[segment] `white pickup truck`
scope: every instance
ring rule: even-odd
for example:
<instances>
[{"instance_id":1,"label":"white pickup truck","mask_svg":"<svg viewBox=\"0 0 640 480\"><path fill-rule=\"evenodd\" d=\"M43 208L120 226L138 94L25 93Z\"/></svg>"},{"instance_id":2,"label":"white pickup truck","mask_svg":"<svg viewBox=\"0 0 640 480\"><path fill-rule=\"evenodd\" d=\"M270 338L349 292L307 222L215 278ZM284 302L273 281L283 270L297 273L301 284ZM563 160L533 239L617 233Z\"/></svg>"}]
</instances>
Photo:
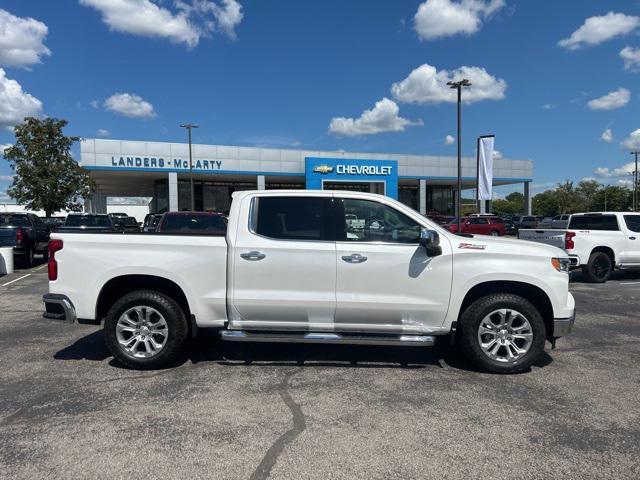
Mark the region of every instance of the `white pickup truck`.
<instances>
[{"instance_id":1,"label":"white pickup truck","mask_svg":"<svg viewBox=\"0 0 640 480\"><path fill-rule=\"evenodd\" d=\"M374 194L324 191L273 191L235 192L225 236L149 234L54 234L50 243L49 294L44 296L46 318L103 323L106 342L115 358L130 368L156 368L170 363L181 352L188 337L203 328L218 328L223 340L255 342L293 342L417 346L432 346L439 336L455 340L474 364L491 372L517 372L528 368L543 352L546 339L552 342L571 331L574 320L574 299L568 291L568 258L562 250L549 246L485 236L455 236L394 199ZM351 214L365 220L365 228L348 228Z\"/></svg>"},{"instance_id":2,"label":"white pickup truck","mask_svg":"<svg viewBox=\"0 0 640 480\"><path fill-rule=\"evenodd\" d=\"M596 212L574 214L570 217L568 229L535 229L519 230L518 235L520 239L547 244L562 248L566 251L569 256L572 267L581 267L584 274L589 281L596 283L606 282L614 269L627 270L640 269L640 213L622 212Z\"/></svg>"}]
</instances>

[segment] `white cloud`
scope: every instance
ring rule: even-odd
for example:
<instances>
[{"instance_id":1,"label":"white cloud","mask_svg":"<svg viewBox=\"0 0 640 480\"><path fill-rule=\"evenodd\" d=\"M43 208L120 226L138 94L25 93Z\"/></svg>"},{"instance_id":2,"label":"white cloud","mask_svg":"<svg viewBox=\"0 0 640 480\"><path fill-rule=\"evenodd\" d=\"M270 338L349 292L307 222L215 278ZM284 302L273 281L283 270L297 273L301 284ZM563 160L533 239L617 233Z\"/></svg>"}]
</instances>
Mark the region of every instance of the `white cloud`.
<instances>
[{"instance_id":1,"label":"white cloud","mask_svg":"<svg viewBox=\"0 0 640 480\"><path fill-rule=\"evenodd\" d=\"M13 175L0 175L0 181L12 181L14 177Z\"/></svg>"},{"instance_id":2,"label":"white cloud","mask_svg":"<svg viewBox=\"0 0 640 480\"><path fill-rule=\"evenodd\" d=\"M13 146L13 145L8 143L6 144L0 144L0 156L2 156L7 148L9 148Z\"/></svg>"},{"instance_id":3,"label":"white cloud","mask_svg":"<svg viewBox=\"0 0 640 480\"><path fill-rule=\"evenodd\" d=\"M569 38L561 40L558 44L570 50L575 50L585 46L597 45L603 42L619 36L628 34L640 26L640 17L636 16L627 15L619 13L610 12L603 16L596 16L587 18L582 26L577 30L573 32Z\"/></svg>"},{"instance_id":4,"label":"white cloud","mask_svg":"<svg viewBox=\"0 0 640 480\"><path fill-rule=\"evenodd\" d=\"M421 40L431 40L461 34L470 35L476 33L482 25L483 20L488 18L495 12L505 6L505 0L463 0L459 1L451 0L425 0L419 7L414 17L414 27Z\"/></svg>"},{"instance_id":5,"label":"white cloud","mask_svg":"<svg viewBox=\"0 0 640 480\"><path fill-rule=\"evenodd\" d=\"M463 66L453 71L439 70L428 64L423 64L412 71L407 78L392 85L391 91L395 99L401 102L423 104L428 103L457 102L457 92L446 85L448 81L458 81L465 78L473 84L469 87L464 87L462 91L462 100L467 103L471 103L483 100L495 100L504 98L507 85L503 79L498 79L486 72L485 68Z\"/></svg>"},{"instance_id":6,"label":"white cloud","mask_svg":"<svg viewBox=\"0 0 640 480\"><path fill-rule=\"evenodd\" d=\"M175 2L182 10L191 14L196 13L204 15L211 13L215 17L215 22L209 21L206 25L209 30L215 30L225 34L230 38L236 39L235 27L239 25L243 18L242 6L235 0L222 0L222 7L213 1L201 0L195 0L192 5L183 0L179 0Z\"/></svg>"},{"instance_id":7,"label":"white cloud","mask_svg":"<svg viewBox=\"0 0 640 480\"><path fill-rule=\"evenodd\" d=\"M633 188L633 180L629 179L618 179L617 181L618 185L629 189Z\"/></svg>"},{"instance_id":8,"label":"white cloud","mask_svg":"<svg viewBox=\"0 0 640 480\"><path fill-rule=\"evenodd\" d=\"M99 104L98 100L93 100L89 102L89 104L92 108L99 109Z\"/></svg>"},{"instance_id":9,"label":"white cloud","mask_svg":"<svg viewBox=\"0 0 640 480\"><path fill-rule=\"evenodd\" d=\"M635 167L635 162L630 162L620 167L612 169L605 167L598 167L594 172L597 177L603 178L622 177L630 175L634 171Z\"/></svg>"},{"instance_id":10,"label":"white cloud","mask_svg":"<svg viewBox=\"0 0 640 480\"><path fill-rule=\"evenodd\" d=\"M640 72L640 48L635 48L627 46L618 53L624 62L624 69L634 72Z\"/></svg>"},{"instance_id":11,"label":"white cloud","mask_svg":"<svg viewBox=\"0 0 640 480\"><path fill-rule=\"evenodd\" d=\"M621 145L625 148L631 150L640 150L640 128L630 133L629 137L624 140Z\"/></svg>"},{"instance_id":12,"label":"white cloud","mask_svg":"<svg viewBox=\"0 0 640 480\"><path fill-rule=\"evenodd\" d=\"M17 81L7 78L4 70L0 67L0 127L10 128L22 122L25 116L35 116L39 114L42 108L42 102L31 95L23 91L21 86Z\"/></svg>"},{"instance_id":13,"label":"white cloud","mask_svg":"<svg viewBox=\"0 0 640 480\"><path fill-rule=\"evenodd\" d=\"M546 110L549 110L557 108L558 107L554 104L550 104L549 103L541 105L543 106L541 107Z\"/></svg>"},{"instance_id":14,"label":"white cloud","mask_svg":"<svg viewBox=\"0 0 640 480\"><path fill-rule=\"evenodd\" d=\"M111 135L111 133L109 130L100 128L102 129L100 129L97 130L97 136L103 137L107 137Z\"/></svg>"},{"instance_id":15,"label":"white cloud","mask_svg":"<svg viewBox=\"0 0 640 480\"><path fill-rule=\"evenodd\" d=\"M494 150L493 152L493 156L492 156L494 160L499 160L503 158L503 157L502 153L498 150Z\"/></svg>"},{"instance_id":16,"label":"white cloud","mask_svg":"<svg viewBox=\"0 0 640 480\"><path fill-rule=\"evenodd\" d=\"M139 96L134 94L126 93L116 93L105 100L104 105L106 109L130 118L151 118L156 116L153 105Z\"/></svg>"},{"instance_id":17,"label":"white cloud","mask_svg":"<svg viewBox=\"0 0 640 480\"><path fill-rule=\"evenodd\" d=\"M47 56L51 54L50 50L43 43L48 32L47 26L43 23L32 18L23 18L15 16L5 10L0 9L0 64L15 67L27 68L34 64L40 63L43 56Z\"/></svg>"},{"instance_id":18,"label":"white cloud","mask_svg":"<svg viewBox=\"0 0 640 480\"><path fill-rule=\"evenodd\" d=\"M208 36L215 31L220 31L233 38L235 37L235 27L241 22L243 15L241 5L235 0L222 0L222 7L212 0L177 0L173 2L176 11L172 11L151 0L79 0L82 5L94 8L101 13L103 21L111 30L146 37L155 37L166 38L175 43L183 43L189 48L195 47L202 37Z\"/></svg>"},{"instance_id":19,"label":"white cloud","mask_svg":"<svg viewBox=\"0 0 640 480\"><path fill-rule=\"evenodd\" d=\"M607 143L609 143L613 141L613 134L611 128L607 128L601 135L601 140Z\"/></svg>"},{"instance_id":20,"label":"white cloud","mask_svg":"<svg viewBox=\"0 0 640 480\"><path fill-rule=\"evenodd\" d=\"M445 145L450 145L454 143L456 138L451 135L447 135L445 138Z\"/></svg>"},{"instance_id":21,"label":"white cloud","mask_svg":"<svg viewBox=\"0 0 640 480\"><path fill-rule=\"evenodd\" d=\"M336 135L343 136L357 136L368 135L386 132L397 132L402 131L411 126L422 125L422 121L412 121L399 116L399 107L395 102L385 97L376 103L374 108L364 111L359 118L353 118L337 117L332 119L329 126L329 132Z\"/></svg>"},{"instance_id":22,"label":"white cloud","mask_svg":"<svg viewBox=\"0 0 640 480\"><path fill-rule=\"evenodd\" d=\"M626 105L630 99L630 91L624 88L620 88L618 89L598 98L590 100L587 105L591 110L610 110L620 108Z\"/></svg>"}]
</instances>

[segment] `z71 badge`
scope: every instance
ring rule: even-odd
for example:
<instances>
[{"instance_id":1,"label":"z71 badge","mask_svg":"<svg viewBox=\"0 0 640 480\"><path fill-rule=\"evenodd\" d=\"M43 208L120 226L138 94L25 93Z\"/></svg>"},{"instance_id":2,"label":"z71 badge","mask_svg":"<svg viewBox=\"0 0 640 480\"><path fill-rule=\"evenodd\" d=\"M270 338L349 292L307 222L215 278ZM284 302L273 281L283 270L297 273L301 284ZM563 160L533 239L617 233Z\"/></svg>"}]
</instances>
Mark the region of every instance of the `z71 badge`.
<instances>
[{"instance_id":1,"label":"z71 badge","mask_svg":"<svg viewBox=\"0 0 640 480\"><path fill-rule=\"evenodd\" d=\"M460 249L482 250L486 249L486 245L482 244L461 243L460 243L458 247Z\"/></svg>"}]
</instances>

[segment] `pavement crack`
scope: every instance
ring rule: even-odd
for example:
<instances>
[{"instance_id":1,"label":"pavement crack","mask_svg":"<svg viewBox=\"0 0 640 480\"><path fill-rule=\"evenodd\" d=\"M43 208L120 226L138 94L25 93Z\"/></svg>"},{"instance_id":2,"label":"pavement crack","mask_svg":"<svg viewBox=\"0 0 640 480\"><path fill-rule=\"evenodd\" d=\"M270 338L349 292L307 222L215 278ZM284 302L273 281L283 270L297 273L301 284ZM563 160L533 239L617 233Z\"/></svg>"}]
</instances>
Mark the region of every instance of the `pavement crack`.
<instances>
[{"instance_id":1,"label":"pavement crack","mask_svg":"<svg viewBox=\"0 0 640 480\"><path fill-rule=\"evenodd\" d=\"M278 387L278 392L281 398L292 414L293 426L281 435L276 440L267 451L262 460L249 479L254 480L263 480L268 478L274 465L286 446L294 441L297 436L305 430L306 426L305 416L300 405L295 402L289 392L289 379L300 370L296 369L287 373L283 378Z\"/></svg>"}]
</instances>

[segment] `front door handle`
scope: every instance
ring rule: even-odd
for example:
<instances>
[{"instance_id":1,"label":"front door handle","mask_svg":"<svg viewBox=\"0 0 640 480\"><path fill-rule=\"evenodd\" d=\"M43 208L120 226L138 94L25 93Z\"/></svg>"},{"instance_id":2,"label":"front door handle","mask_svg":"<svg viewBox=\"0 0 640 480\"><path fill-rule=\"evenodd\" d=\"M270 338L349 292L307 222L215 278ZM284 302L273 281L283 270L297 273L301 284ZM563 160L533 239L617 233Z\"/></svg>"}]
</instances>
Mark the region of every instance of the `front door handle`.
<instances>
[{"instance_id":1,"label":"front door handle","mask_svg":"<svg viewBox=\"0 0 640 480\"><path fill-rule=\"evenodd\" d=\"M267 256L263 253L258 251L249 251L251 252L241 253L240 255L242 259L253 261L257 261L265 258Z\"/></svg>"},{"instance_id":2,"label":"front door handle","mask_svg":"<svg viewBox=\"0 0 640 480\"><path fill-rule=\"evenodd\" d=\"M634 236L629 237L630 240L636 240L636 237Z\"/></svg>"},{"instance_id":3,"label":"front door handle","mask_svg":"<svg viewBox=\"0 0 640 480\"><path fill-rule=\"evenodd\" d=\"M342 260L349 263L362 263L366 261L368 257L356 253L354 254L342 256Z\"/></svg>"}]
</instances>

